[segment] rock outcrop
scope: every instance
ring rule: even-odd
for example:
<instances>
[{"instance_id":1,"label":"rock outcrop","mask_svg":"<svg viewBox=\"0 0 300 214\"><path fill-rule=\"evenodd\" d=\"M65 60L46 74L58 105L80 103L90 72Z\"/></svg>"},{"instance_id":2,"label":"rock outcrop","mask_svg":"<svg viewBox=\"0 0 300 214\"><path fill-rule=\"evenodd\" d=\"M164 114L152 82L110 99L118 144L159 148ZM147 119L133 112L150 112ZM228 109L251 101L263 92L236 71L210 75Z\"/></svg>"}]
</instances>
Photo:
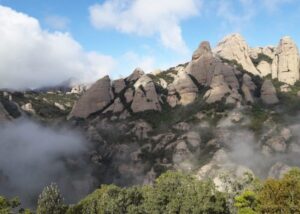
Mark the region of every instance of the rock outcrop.
<instances>
[{"instance_id":1,"label":"rock outcrop","mask_svg":"<svg viewBox=\"0 0 300 214\"><path fill-rule=\"evenodd\" d=\"M272 105L278 103L279 101L277 96L275 87L273 85L271 80L267 79L268 80L265 80L261 88L261 98L264 103L268 105Z\"/></svg>"},{"instance_id":2,"label":"rock outcrop","mask_svg":"<svg viewBox=\"0 0 300 214\"><path fill-rule=\"evenodd\" d=\"M182 71L178 73L178 74L175 78L174 82L173 83L169 85L168 90L169 88L169 95L171 98L168 99L173 99L176 104L178 103L182 105L186 105L190 104L194 102L197 96L198 90L197 86L194 83L191 78L185 71ZM169 102L171 106L172 106L171 102ZM178 96L178 101L177 99Z\"/></svg>"},{"instance_id":3,"label":"rock outcrop","mask_svg":"<svg viewBox=\"0 0 300 214\"><path fill-rule=\"evenodd\" d=\"M194 53L192 59L192 60L187 67L186 72L195 78L199 84L204 85L208 85L211 81L212 76L215 65L215 60L212 53L210 45L208 42L202 42L199 47Z\"/></svg>"},{"instance_id":4,"label":"rock outcrop","mask_svg":"<svg viewBox=\"0 0 300 214\"><path fill-rule=\"evenodd\" d=\"M283 37L280 41L279 45L276 51L276 54L275 59L273 64L273 68L272 77L274 78L278 78L279 81L292 85L298 80L299 80L299 65L300 61L299 56L299 52L297 47L293 40L289 37Z\"/></svg>"},{"instance_id":5,"label":"rock outcrop","mask_svg":"<svg viewBox=\"0 0 300 214\"><path fill-rule=\"evenodd\" d=\"M1 102L0 103L0 122L4 122L10 120L11 118L3 106Z\"/></svg>"},{"instance_id":6,"label":"rock outcrop","mask_svg":"<svg viewBox=\"0 0 300 214\"><path fill-rule=\"evenodd\" d=\"M124 79L117 79L119 80L114 80L112 83L113 88L114 92L114 93L118 94L119 93L126 88L126 84Z\"/></svg>"},{"instance_id":7,"label":"rock outcrop","mask_svg":"<svg viewBox=\"0 0 300 214\"><path fill-rule=\"evenodd\" d=\"M224 38L217 46L214 50L214 53L221 58L225 59L229 61L233 61L239 63L243 68L245 70L255 75L260 75L259 71L256 69L249 55L250 51L249 47L243 37L239 34L233 34Z\"/></svg>"},{"instance_id":8,"label":"rock outcrop","mask_svg":"<svg viewBox=\"0 0 300 214\"><path fill-rule=\"evenodd\" d=\"M218 101L220 101L228 95L229 95L231 91L228 85L225 81L224 77L222 74L218 74L213 77L212 82L210 86L211 88L204 96L205 99L206 97L206 102L209 103L214 103Z\"/></svg>"},{"instance_id":9,"label":"rock outcrop","mask_svg":"<svg viewBox=\"0 0 300 214\"><path fill-rule=\"evenodd\" d=\"M82 118L86 118L90 115L94 113L102 110L111 103L113 99L113 95L112 90L110 78L107 75L92 85L80 98L74 106L71 112L69 117Z\"/></svg>"},{"instance_id":10,"label":"rock outcrop","mask_svg":"<svg viewBox=\"0 0 300 214\"><path fill-rule=\"evenodd\" d=\"M145 75L144 75L134 84L135 92L132 103L131 108L134 113L146 111L148 110L161 111L161 106L159 101L159 97L156 91L155 85L153 81L149 76Z\"/></svg>"}]
</instances>

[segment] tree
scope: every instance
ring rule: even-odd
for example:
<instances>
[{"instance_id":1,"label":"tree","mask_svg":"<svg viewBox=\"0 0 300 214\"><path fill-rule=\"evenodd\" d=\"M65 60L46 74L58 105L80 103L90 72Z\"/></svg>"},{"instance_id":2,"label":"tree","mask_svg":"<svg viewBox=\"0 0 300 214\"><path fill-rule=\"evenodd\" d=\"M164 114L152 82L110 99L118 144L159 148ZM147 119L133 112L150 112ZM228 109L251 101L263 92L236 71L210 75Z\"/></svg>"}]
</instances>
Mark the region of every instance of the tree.
<instances>
[{"instance_id":1,"label":"tree","mask_svg":"<svg viewBox=\"0 0 300 214\"><path fill-rule=\"evenodd\" d=\"M263 213L283 213L287 214L292 213L300 213L300 169L294 169L289 172L280 180L270 179L266 180L262 188L258 194L258 198L260 202L259 210Z\"/></svg>"},{"instance_id":2,"label":"tree","mask_svg":"<svg viewBox=\"0 0 300 214\"><path fill-rule=\"evenodd\" d=\"M234 206L238 209L238 214L257 214L258 202L257 194L253 191L249 190L245 190L240 196L235 197L235 202Z\"/></svg>"},{"instance_id":3,"label":"tree","mask_svg":"<svg viewBox=\"0 0 300 214\"><path fill-rule=\"evenodd\" d=\"M17 213L14 211L18 209L18 208L21 204L18 198L14 198L10 200L2 196L0 196L0 214L6 214ZM18 212L20 214L32 214L30 210L29 209L25 209L21 208Z\"/></svg>"},{"instance_id":4,"label":"tree","mask_svg":"<svg viewBox=\"0 0 300 214\"><path fill-rule=\"evenodd\" d=\"M220 213L224 214L229 213L226 201L226 196L222 193L217 191L213 183L209 181L197 181L194 177L177 172L173 172L169 171L158 178L155 183L153 187L148 187L144 189L144 196L145 200L143 205L146 213L152 213L156 214L163 213L207 213L216 214Z\"/></svg>"},{"instance_id":5,"label":"tree","mask_svg":"<svg viewBox=\"0 0 300 214\"><path fill-rule=\"evenodd\" d=\"M55 184L51 184L51 185L44 188L38 199L37 212L37 214L63 214L66 212L67 208L64 204L63 201L60 191L57 185Z\"/></svg>"}]
</instances>

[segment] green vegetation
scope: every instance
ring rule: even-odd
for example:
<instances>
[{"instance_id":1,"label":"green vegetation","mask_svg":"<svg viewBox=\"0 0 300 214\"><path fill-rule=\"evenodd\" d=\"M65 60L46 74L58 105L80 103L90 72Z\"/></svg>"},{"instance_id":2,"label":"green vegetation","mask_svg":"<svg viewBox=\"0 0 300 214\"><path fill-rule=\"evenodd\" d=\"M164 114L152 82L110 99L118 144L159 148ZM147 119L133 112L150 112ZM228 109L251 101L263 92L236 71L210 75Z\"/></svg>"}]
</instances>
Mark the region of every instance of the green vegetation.
<instances>
[{"instance_id":1,"label":"green vegetation","mask_svg":"<svg viewBox=\"0 0 300 214\"><path fill-rule=\"evenodd\" d=\"M235 60L230 60L223 58L220 59L225 63L226 63L231 66L236 68L237 70L246 72L248 71L245 71L242 65Z\"/></svg>"},{"instance_id":2,"label":"green vegetation","mask_svg":"<svg viewBox=\"0 0 300 214\"><path fill-rule=\"evenodd\" d=\"M268 179L262 183L262 185L256 189L248 189L244 191L241 195L235 198L235 205L237 208L239 214L256 214L265 213L280 214L284 213L285 214L300 213L300 169L294 169L289 172L281 179L278 180L274 179Z\"/></svg>"},{"instance_id":3,"label":"green vegetation","mask_svg":"<svg viewBox=\"0 0 300 214\"><path fill-rule=\"evenodd\" d=\"M248 112L250 118L249 129L253 131L258 134L261 132L264 123L270 116L270 115L269 111L264 108L259 104L254 104L251 109L250 112Z\"/></svg>"},{"instance_id":4,"label":"green vegetation","mask_svg":"<svg viewBox=\"0 0 300 214\"><path fill-rule=\"evenodd\" d=\"M64 205L62 196L61 195L57 185L56 184L52 184L49 186L45 187L43 191L40 195L38 200L37 211L36 213L39 214L62 214L66 213L67 207L68 206Z\"/></svg>"},{"instance_id":5,"label":"green vegetation","mask_svg":"<svg viewBox=\"0 0 300 214\"><path fill-rule=\"evenodd\" d=\"M195 120L194 115L199 112L205 112L207 115L207 119L212 126L216 125L217 123L223 116L222 116L227 110L232 108L232 106L225 104L225 100L211 104L207 104L203 98L204 94L209 89L205 88L202 88L199 93L195 101L191 104L187 106L183 106L179 105L173 108L172 108L167 104L163 105L162 112L152 111L146 111L139 113L134 114L131 118L131 120L143 119L152 125L155 130L163 131L161 130L167 129L171 126L179 122L187 121L191 121Z\"/></svg>"},{"instance_id":6,"label":"green vegetation","mask_svg":"<svg viewBox=\"0 0 300 214\"><path fill-rule=\"evenodd\" d=\"M256 66L258 66L261 61L265 61L269 63L270 64L272 64L273 60L273 59L266 55L262 53L259 53L257 58L256 59L252 59L253 64Z\"/></svg>"},{"instance_id":7,"label":"green vegetation","mask_svg":"<svg viewBox=\"0 0 300 214\"><path fill-rule=\"evenodd\" d=\"M0 93L0 102L2 102L6 110L14 117L19 117L20 113L17 106L14 104L17 103L20 107L26 104L31 103L33 108L35 111L37 116L47 119L53 119L57 118L66 117L69 113L71 111L72 107L77 99L78 99L78 95L74 94L67 94L60 92L55 92L49 93L29 91L30 92L15 92L11 93L11 97L14 102L11 102L8 97L4 97L2 93ZM55 103L61 105L66 109L61 109L56 106L55 107Z\"/></svg>"},{"instance_id":8,"label":"green vegetation","mask_svg":"<svg viewBox=\"0 0 300 214\"><path fill-rule=\"evenodd\" d=\"M155 83L159 84L160 80L161 79L165 80L168 84L172 83L174 80L174 76L173 78L172 74L175 75L179 72L178 71L174 69L176 68L171 68L165 71L162 71L159 73L155 75L151 74L148 74L148 75Z\"/></svg>"},{"instance_id":9,"label":"green vegetation","mask_svg":"<svg viewBox=\"0 0 300 214\"><path fill-rule=\"evenodd\" d=\"M177 172L167 172L157 179L153 186L147 185L142 187L120 188L113 185L105 185L100 188L77 204L69 209L68 214L85 214L118 213L147 213L151 214L168 213L197 213L224 214L229 213L226 200L226 194L217 191L213 183L208 181L198 181L191 176L182 174Z\"/></svg>"},{"instance_id":10,"label":"green vegetation","mask_svg":"<svg viewBox=\"0 0 300 214\"><path fill-rule=\"evenodd\" d=\"M218 191L213 182L209 180L199 181L193 176L185 174L179 172L169 171L157 178L153 185L135 186L126 188L122 188L114 185L103 185L99 188L76 204L69 206L65 205L57 186L53 184L45 188L39 198L36 213L51 214L113 214L118 213L127 214L154 214L171 213L184 214L188 213L195 214L227 214L231 213L246 214L291 214L300 213L300 170L296 168L290 171L281 179L268 179L264 181L260 181L251 175L244 179L234 182L231 181L231 188L222 192ZM21 205L17 199L9 200L0 196L0 214L20 213L27 214L32 214L30 210L19 209L16 213L17 207ZM230 179L225 177L226 180Z\"/></svg>"},{"instance_id":11,"label":"green vegetation","mask_svg":"<svg viewBox=\"0 0 300 214\"><path fill-rule=\"evenodd\" d=\"M300 96L299 98L298 93L300 90L300 81L297 81L293 86L289 86L290 91L286 92L281 92L280 89L281 86L285 84L283 83L278 81L278 79L274 79L276 80L273 80L274 87L276 88L278 97L280 101L282 113L283 114L295 115L296 114L299 112L300 100Z\"/></svg>"},{"instance_id":12,"label":"green vegetation","mask_svg":"<svg viewBox=\"0 0 300 214\"><path fill-rule=\"evenodd\" d=\"M10 200L1 196L0 197L0 214L10 214L14 213L25 214L32 214L32 212L28 209L18 208L21 204L18 198L14 198Z\"/></svg>"}]
</instances>

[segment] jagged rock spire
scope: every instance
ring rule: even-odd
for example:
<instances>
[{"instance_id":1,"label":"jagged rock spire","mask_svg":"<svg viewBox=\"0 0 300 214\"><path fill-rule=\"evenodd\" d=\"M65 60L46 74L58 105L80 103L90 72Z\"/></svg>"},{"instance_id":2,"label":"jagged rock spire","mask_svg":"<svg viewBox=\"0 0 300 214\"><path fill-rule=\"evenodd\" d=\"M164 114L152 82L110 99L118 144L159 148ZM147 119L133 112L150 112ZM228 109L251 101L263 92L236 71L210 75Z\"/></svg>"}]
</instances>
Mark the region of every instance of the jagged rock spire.
<instances>
[{"instance_id":1,"label":"jagged rock spire","mask_svg":"<svg viewBox=\"0 0 300 214\"><path fill-rule=\"evenodd\" d=\"M299 69L300 71L299 65L300 61L299 56L299 52L297 46L291 37L286 36L281 39L276 51L276 54L275 59L273 63L273 68L272 77L274 78L278 78L279 81L292 85L298 80L299 80Z\"/></svg>"},{"instance_id":2,"label":"jagged rock spire","mask_svg":"<svg viewBox=\"0 0 300 214\"><path fill-rule=\"evenodd\" d=\"M256 69L251 59L249 54L250 52L249 46L241 35L236 33L225 37L217 46L214 50L214 53L218 56L224 59L232 61L235 61L240 64L243 68L245 70L255 75L260 75L259 71Z\"/></svg>"}]
</instances>

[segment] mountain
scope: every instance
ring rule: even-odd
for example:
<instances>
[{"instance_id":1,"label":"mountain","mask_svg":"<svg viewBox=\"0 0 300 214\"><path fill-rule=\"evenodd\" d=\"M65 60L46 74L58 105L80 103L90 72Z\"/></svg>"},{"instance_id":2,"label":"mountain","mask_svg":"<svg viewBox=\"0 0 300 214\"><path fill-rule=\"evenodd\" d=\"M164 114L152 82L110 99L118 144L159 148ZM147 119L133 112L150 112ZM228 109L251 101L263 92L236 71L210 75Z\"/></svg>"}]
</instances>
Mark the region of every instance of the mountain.
<instances>
[{"instance_id":1,"label":"mountain","mask_svg":"<svg viewBox=\"0 0 300 214\"><path fill-rule=\"evenodd\" d=\"M199 179L211 178L220 190L228 189L231 180L243 179L245 172L264 178L269 176L279 178L293 166L300 166L300 161L297 157L300 153L299 133L300 79L300 65L298 48L290 37L283 37L276 48L271 46L251 48L239 33L226 36L213 50L207 41L202 42L193 54L190 62L161 71L146 74L139 67L127 78L115 80L105 76L86 89L82 86L64 91L36 91L16 92L2 91L0 97L0 121L10 121L20 117L27 117L47 124L66 125L83 132L89 143L89 164L95 168L98 183L113 183L126 186L136 184L150 183L163 172L172 169L193 173ZM226 181L221 179L225 173L230 179Z\"/></svg>"}]
</instances>

